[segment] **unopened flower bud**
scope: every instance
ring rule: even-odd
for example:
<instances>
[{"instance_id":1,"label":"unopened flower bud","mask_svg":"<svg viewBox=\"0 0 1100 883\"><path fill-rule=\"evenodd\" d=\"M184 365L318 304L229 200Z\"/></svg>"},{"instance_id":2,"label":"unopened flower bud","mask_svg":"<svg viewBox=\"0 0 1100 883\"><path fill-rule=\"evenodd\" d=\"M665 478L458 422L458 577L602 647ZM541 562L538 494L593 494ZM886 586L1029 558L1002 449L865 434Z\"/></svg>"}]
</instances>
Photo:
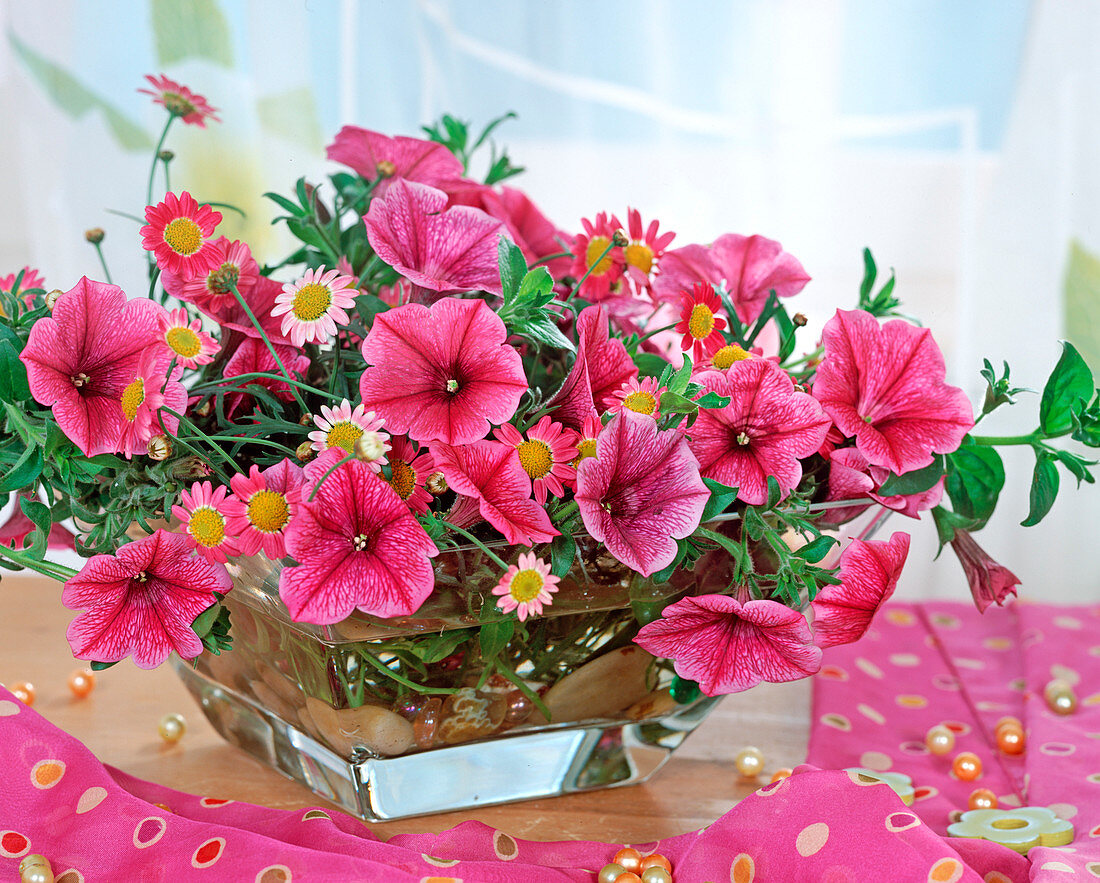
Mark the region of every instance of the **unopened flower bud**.
<instances>
[{"instance_id":1,"label":"unopened flower bud","mask_svg":"<svg viewBox=\"0 0 1100 883\"><path fill-rule=\"evenodd\" d=\"M385 178L389 178L394 176L396 172L396 167L393 162L386 160L382 160L377 163L376 167L379 177Z\"/></svg>"},{"instance_id":2,"label":"unopened flower bud","mask_svg":"<svg viewBox=\"0 0 1100 883\"><path fill-rule=\"evenodd\" d=\"M425 482L425 487L432 496L440 496L448 491L448 486L445 478L442 472L437 471L428 475Z\"/></svg>"},{"instance_id":3,"label":"unopened flower bud","mask_svg":"<svg viewBox=\"0 0 1100 883\"><path fill-rule=\"evenodd\" d=\"M381 458L385 453L385 437L380 433L371 431L362 433L356 441L354 447L354 452L357 459L366 462L372 462Z\"/></svg>"},{"instance_id":4,"label":"unopened flower bud","mask_svg":"<svg viewBox=\"0 0 1100 883\"><path fill-rule=\"evenodd\" d=\"M214 411L214 404L212 400L208 399L195 408L196 415L203 418L209 417Z\"/></svg>"},{"instance_id":5,"label":"unopened flower bud","mask_svg":"<svg viewBox=\"0 0 1100 883\"><path fill-rule=\"evenodd\" d=\"M165 149L158 152L158 158L162 161L166 163L171 162L174 158L175 155L173 151Z\"/></svg>"},{"instance_id":6,"label":"unopened flower bud","mask_svg":"<svg viewBox=\"0 0 1100 883\"><path fill-rule=\"evenodd\" d=\"M170 439L163 435L158 434L151 437L149 440L147 449L148 455L153 461L163 461L169 458L172 452L172 447Z\"/></svg>"},{"instance_id":7,"label":"unopened flower bud","mask_svg":"<svg viewBox=\"0 0 1100 883\"><path fill-rule=\"evenodd\" d=\"M52 311L59 297L65 293L59 289L53 289L45 295L45 303L48 309Z\"/></svg>"},{"instance_id":8,"label":"unopened flower bud","mask_svg":"<svg viewBox=\"0 0 1100 883\"><path fill-rule=\"evenodd\" d=\"M197 456L192 455L183 458L176 464L173 470L175 477L181 480L191 479L191 480L203 478L209 476L212 472L207 463Z\"/></svg>"},{"instance_id":9,"label":"unopened flower bud","mask_svg":"<svg viewBox=\"0 0 1100 883\"><path fill-rule=\"evenodd\" d=\"M802 327L807 324L808 320L806 316L800 312L797 312L792 318L793 324L797 327Z\"/></svg>"},{"instance_id":10,"label":"unopened flower bud","mask_svg":"<svg viewBox=\"0 0 1100 883\"><path fill-rule=\"evenodd\" d=\"M314 453L312 442L307 440L301 443L296 450L296 457L302 462L306 462L312 458Z\"/></svg>"},{"instance_id":11,"label":"unopened flower bud","mask_svg":"<svg viewBox=\"0 0 1100 883\"><path fill-rule=\"evenodd\" d=\"M101 228L96 227L86 230L84 234L86 241L92 244L99 244L105 239L105 231Z\"/></svg>"},{"instance_id":12,"label":"unopened flower bud","mask_svg":"<svg viewBox=\"0 0 1100 883\"><path fill-rule=\"evenodd\" d=\"M309 426L313 421L313 417L309 414L304 414L299 420L299 424L303 426Z\"/></svg>"},{"instance_id":13,"label":"unopened flower bud","mask_svg":"<svg viewBox=\"0 0 1100 883\"><path fill-rule=\"evenodd\" d=\"M620 230L616 230L612 237L612 244L617 247L623 247L627 246L629 241L625 234Z\"/></svg>"}]
</instances>

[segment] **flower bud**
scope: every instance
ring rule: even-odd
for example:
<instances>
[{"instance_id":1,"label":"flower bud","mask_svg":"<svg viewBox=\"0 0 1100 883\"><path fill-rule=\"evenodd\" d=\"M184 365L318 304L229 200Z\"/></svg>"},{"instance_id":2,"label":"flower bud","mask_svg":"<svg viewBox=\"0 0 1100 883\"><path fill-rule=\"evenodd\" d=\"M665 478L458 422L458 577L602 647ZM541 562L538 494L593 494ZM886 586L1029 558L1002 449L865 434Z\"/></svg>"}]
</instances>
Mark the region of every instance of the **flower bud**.
<instances>
[{"instance_id":1,"label":"flower bud","mask_svg":"<svg viewBox=\"0 0 1100 883\"><path fill-rule=\"evenodd\" d=\"M798 312L791 317L793 324L797 327L803 327L807 324L808 320L806 316L800 312Z\"/></svg>"},{"instance_id":2,"label":"flower bud","mask_svg":"<svg viewBox=\"0 0 1100 883\"><path fill-rule=\"evenodd\" d=\"M53 289L45 295L45 303L48 309L52 310L58 299L58 298L65 293L59 289Z\"/></svg>"},{"instance_id":3,"label":"flower bud","mask_svg":"<svg viewBox=\"0 0 1100 883\"><path fill-rule=\"evenodd\" d=\"M314 453L312 443L313 442L307 440L301 443L296 450L296 457L302 462L306 462L313 458Z\"/></svg>"},{"instance_id":4,"label":"flower bud","mask_svg":"<svg viewBox=\"0 0 1100 883\"><path fill-rule=\"evenodd\" d=\"M207 399L195 408L195 414L200 417L203 418L209 417L214 411L214 405L213 400Z\"/></svg>"},{"instance_id":5,"label":"flower bud","mask_svg":"<svg viewBox=\"0 0 1100 883\"><path fill-rule=\"evenodd\" d=\"M203 478L208 476L213 473L207 463L197 456L192 455L183 458L175 465L172 471L176 478L182 480L191 480Z\"/></svg>"},{"instance_id":6,"label":"flower bud","mask_svg":"<svg viewBox=\"0 0 1100 883\"><path fill-rule=\"evenodd\" d=\"M149 440L147 449L148 455L153 461L163 461L169 458L172 452L172 447L170 439L164 435L157 434L151 437Z\"/></svg>"},{"instance_id":7,"label":"flower bud","mask_svg":"<svg viewBox=\"0 0 1100 883\"><path fill-rule=\"evenodd\" d=\"M313 417L309 414L304 414L299 420L299 424L303 426L309 426L313 421Z\"/></svg>"},{"instance_id":8,"label":"flower bud","mask_svg":"<svg viewBox=\"0 0 1100 883\"><path fill-rule=\"evenodd\" d=\"M612 244L617 247L623 247L627 246L629 241L624 233L620 230L616 230L612 237Z\"/></svg>"},{"instance_id":9,"label":"flower bud","mask_svg":"<svg viewBox=\"0 0 1100 883\"><path fill-rule=\"evenodd\" d=\"M105 239L105 231L101 228L96 227L86 230L84 234L86 241L92 244L99 244Z\"/></svg>"},{"instance_id":10,"label":"flower bud","mask_svg":"<svg viewBox=\"0 0 1100 883\"><path fill-rule=\"evenodd\" d=\"M440 496L448 491L448 486L445 478L442 472L437 471L428 475L425 482L425 487L432 496Z\"/></svg>"},{"instance_id":11,"label":"flower bud","mask_svg":"<svg viewBox=\"0 0 1100 883\"><path fill-rule=\"evenodd\" d=\"M165 149L158 152L158 158L162 161L166 163L171 162L174 158L175 155L173 151Z\"/></svg>"},{"instance_id":12,"label":"flower bud","mask_svg":"<svg viewBox=\"0 0 1100 883\"><path fill-rule=\"evenodd\" d=\"M361 461L368 462L373 462L384 456L386 450L385 443L385 438L380 432L363 432L356 441L354 447L355 456Z\"/></svg>"}]
</instances>

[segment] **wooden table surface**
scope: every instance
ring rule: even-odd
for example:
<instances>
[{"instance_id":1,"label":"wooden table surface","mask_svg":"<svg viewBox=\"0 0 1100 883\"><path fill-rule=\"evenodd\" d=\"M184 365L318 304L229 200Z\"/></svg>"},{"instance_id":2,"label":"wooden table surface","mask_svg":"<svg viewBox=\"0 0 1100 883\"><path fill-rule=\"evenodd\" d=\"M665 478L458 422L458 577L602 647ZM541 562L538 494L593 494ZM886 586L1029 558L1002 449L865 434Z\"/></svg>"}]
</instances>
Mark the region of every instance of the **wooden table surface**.
<instances>
[{"instance_id":1,"label":"wooden table surface","mask_svg":"<svg viewBox=\"0 0 1100 883\"><path fill-rule=\"evenodd\" d=\"M38 694L33 708L53 723L82 741L100 760L133 775L183 791L286 809L328 805L323 799L223 741L210 726L170 667L141 672L129 660L98 674L95 691L85 700L74 699L67 685L68 674L82 665L72 658L64 632L74 614L60 605L60 584L41 577L5 575L0 585L0 684L30 681ZM442 831L468 819L476 819L518 837L535 840L579 839L626 843L651 841L698 829L713 822L782 767L792 767L805 760L809 725L810 681L765 686L724 699L660 772L645 784L370 825L382 839L397 833ZM732 762L737 750L751 743L765 751L766 773L756 782L741 782ZM185 715L188 732L179 744L169 747L158 737L157 723L169 711Z\"/></svg>"}]
</instances>

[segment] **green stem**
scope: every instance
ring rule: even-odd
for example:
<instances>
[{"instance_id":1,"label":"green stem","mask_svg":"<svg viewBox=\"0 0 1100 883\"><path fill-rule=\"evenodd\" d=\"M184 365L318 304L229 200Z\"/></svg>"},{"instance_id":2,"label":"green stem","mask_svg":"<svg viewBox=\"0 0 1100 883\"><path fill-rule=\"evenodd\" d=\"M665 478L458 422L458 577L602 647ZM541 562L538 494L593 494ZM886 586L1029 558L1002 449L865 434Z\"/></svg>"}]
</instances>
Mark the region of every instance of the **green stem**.
<instances>
[{"instance_id":1,"label":"green stem","mask_svg":"<svg viewBox=\"0 0 1100 883\"><path fill-rule=\"evenodd\" d=\"M322 475L320 479L314 487L307 501L312 501L316 495L324 481L338 468L356 458L356 454L352 453L346 456L335 463Z\"/></svg>"},{"instance_id":2,"label":"green stem","mask_svg":"<svg viewBox=\"0 0 1100 883\"><path fill-rule=\"evenodd\" d=\"M169 130L176 117L175 114L170 113L167 121L156 146L153 153L153 159L148 179L146 205L148 206L152 204L153 183L154 183L155 171L160 160L159 155L163 147Z\"/></svg>"},{"instance_id":3,"label":"green stem","mask_svg":"<svg viewBox=\"0 0 1100 883\"><path fill-rule=\"evenodd\" d=\"M172 438L211 468L217 475L219 479L224 485L229 486L230 484L229 476L218 466L208 461L208 457L204 456L203 452L192 445L188 441L178 434L174 434L168 430L164 423L162 411L168 410L162 406L157 412L158 422L165 437ZM219 448L218 453L222 453Z\"/></svg>"},{"instance_id":4,"label":"green stem","mask_svg":"<svg viewBox=\"0 0 1100 883\"><path fill-rule=\"evenodd\" d=\"M287 446L277 442L266 439L248 436L210 435L204 437L211 441L222 441L251 444L279 449L291 457L295 456L296 452Z\"/></svg>"},{"instance_id":5,"label":"green stem","mask_svg":"<svg viewBox=\"0 0 1100 883\"><path fill-rule=\"evenodd\" d=\"M42 561L26 556L5 545L0 544L0 556L22 567L35 571L58 581L64 582L77 575L78 571L56 562Z\"/></svg>"},{"instance_id":6,"label":"green stem","mask_svg":"<svg viewBox=\"0 0 1100 883\"><path fill-rule=\"evenodd\" d=\"M377 669L381 673L395 681L406 686L419 693L428 694L454 694L458 688L446 688L430 687L419 684L395 672L375 657L363 647L359 652L360 657Z\"/></svg>"},{"instance_id":7,"label":"green stem","mask_svg":"<svg viewBox=\"0 0 1100 883\"><path fill-rule=\"evenodd\" d=\"M444 520L440 519L439 523L445 527L462 535L479 548L504 570L507 571L510 566L494 553L481 541L464 529Z\"/></svg>"},{"instance_id":8,"label":"green stem","mask_svg":"<svg viewBox=\"0 0 1100 883\"><path fill-rule=\"evenodd\" d=\"M824 351L824 347L820 346L811 352L802 356L795 360L784 364L784 369L789 369L811 361L823 355Z\"/></svg>"},{"instance_id":9,"label":"green stem","mask_svg":"<svg viewBox=\"0 0 1100 883\"><path fill-rule=\"evenodd\" d=\"M615 246L614 237L612 240L599 256L596 261L591 264L565 300L566 303L572 300L578 293L581 287L594 270L610 252Z\"/></svg>"},{"instance_id":10,"label":"green stem","mask_svg":"<svg viewBox=\"0 0 1100 883\"><path fill-rule=\"evenodd\" d=\"M1012 436L970 436L973 442L980 445L989 446L1031 445L1045 438L1053 438L1068 434L1068 431L1051 436L1045 436L1037 429L1028 435Z\"/></svg>"},{"instance_id":11,"label":"green stem","mask_svg":"<svg viewBox=\"0 0 1100 883\"><path fill-rule=\"evenodd\" d=\"M102 243L96 242L94 246L105 275L106 280L108 284L113 284L113 281L102 251L101 244Z\"/></svg>"},{"instance_id":12,"label":"green stem","mask_svg":"<svg viewBox=\"0 0 1100 883\"><path fill-rule=\"evenodd\" d=\"M212 449L218 453L236 472L243 474L243 470L237 465L235 461L224 452L215 442L213 438L209 436L195 425L189 418L163 405L160 410L169 414L177 418L181 425L186 425L191 432L197 437L209 443ZM163 420L161 424L163 426Z\"/></svg>"},{"instance_id":13,"label":"green stem","mask_svg":"<svg viewBox=\"0 0 1100 883\"><path fill-rule=\"evenodd\" d=\"M277 365L283 378L291 385L291 390L298 404L305 413L309 411L288 372L278 355L266 332L258 321L255 315L237 288L236 284L232 284L230 289L255 328L256 328Z\"/></svg>"},{"instance_id":14,"label":"green stem","mask_svg":"<svg viewBox=\"0 0 1100 883\"><path fill-rule=\"evenodd\" d=\"M566 251L561 252L546 256L537 260L531 266L531 269L545 263L562 258L573 257L572 252Z\"/></svg>"},{"instance_id":15,"label":"green stem","mask_svg":"<svg viewBox=\"0 0 1100 883\"><path fill-rule=\"evenodd\" d=\"M198 392L206 390L215 391L221 389L231 389L238 388L238 381L253 379L267 379L288 382L288 378L282 375L265 372L250 372L226 378L222 382L199 384L192 388L192 392ZM289 380L289 384L299 388L334 401L341 401L342 397L331 394L307 383L293 380Z\"/></svg>"},{"instance_id":16,"label":"green stem","mask_svg":"<svg viewBox=\"0 0 1100 883\"><path fill-rule=\"evenodd\" d=\"M639 338L639 344L655 335L675 328L678 322L676 322L654 330L647 333L643 336Z\"/></svg>"}]
</instances>

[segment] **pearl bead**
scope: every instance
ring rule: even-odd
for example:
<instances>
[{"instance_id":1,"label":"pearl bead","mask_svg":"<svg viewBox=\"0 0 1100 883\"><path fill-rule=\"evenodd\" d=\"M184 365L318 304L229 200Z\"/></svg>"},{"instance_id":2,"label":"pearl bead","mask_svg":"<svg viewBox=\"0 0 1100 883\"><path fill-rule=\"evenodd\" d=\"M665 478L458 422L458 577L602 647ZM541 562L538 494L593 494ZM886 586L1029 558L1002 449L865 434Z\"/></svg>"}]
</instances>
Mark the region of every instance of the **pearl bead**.
<instances>
[{"instance_id":1,"label":"pearl bead","mask_svg":"<svg viewBox=\"0 0 1100 883\"><path fill-rule=\"evenodd\" d=\"M672 870L671 862L663 855L658 853L654 853L643 858L640 866L643 871L656 867L661 868L670 873Z\"/></svg>"},{"instance_id":2,"label":"pearl bead","mask_svg":"<svg viewBox=\"0 0 1100 883\"><path fill-rule=\"evenodd\" d=\"M616 863L609 863L600 870L597 879L597 883L613 883L625 872L625 868Z\"/></svg>"},{"instance_id":3,"label":"pearl bead","mask_svg":"<svg viewBox=\"0 0 1100 883\"><path fill-rule=\"evenodd\" d=\"M747 779L754 779L762 773L764 766L764 756L760 750L752 745L744 748L735 756L734 761L735 766L741 776Z\"/></svg>"},{"instance_id":4,"label":"pearl bead","mask_svg":"<svg viewBox=\"0 0 1100 883\"><path fill-rule=\"evenodd\" d=\"M977 788L969 795L968 802L968 807L971 810L986 809L996 809L998 806L998 800L994 792L986 788Z\"/></svg>"},{"instance_id":5,"label":"pearl bead","mask_svg":"<svg viewBox=\"0 0 1100 883\"><path fill-rule=\"evenodd\" d=\"M1077 708L1077 698L1071 685L1063 680L1056 679L1049 682L1044 689L1044 696L1050 710L1060 715L1068 715L1074 713Z\"/></svg>"},{"instance_id":6,"label":"pearl bead","mask_svg":"<svg viewBox=\"0 0 1100 883\"><path fill-rule=\"evenodd\" d=\"M95 686L96 678L95 673L90 669L77 669L70 673L68 680L68 687L76 698L85 698L91 693Z\"/></svg>"},{"instance_id":7,"label":"pearl bead","mask_svg":"<svg viewBox=\"0 0 1100 883\"><path fill-rule=\"evenodd\" d=\"M642 878L638 875L630 871L626 871L615 879L614 883L642 883Z\"/></svg>"},{"instance_id":8,"label":"pearl bead","mask_svg":"<svg viewBox=\"0 0 1100 883\"><path fill-rule=\"evenodd\" d=\"M33 706L36 696L36 690L32 683L24 681L19 681L10 686L10 691L14 697L27 706Z\"/></svg>"},{"instance_id":9,"label":"pearl bead","mask_svg":"<svg viewBox=\"0 0 1100 883\"><path fill-rule=\"evenodd\" d=\"M653 866L643 871L641 878L642 883L673 883L673 879L671 873L662 867L658 866Z\"/></svg>"},{"instance_id":10,"label":"pearl bead","mask_svg":"<svg viewBox=\"0 0 1100 883\"><path fill-rule=\"evenodd\" d=\"M612 860L615 863L623 867L625 871L632 872L640 870L641 866L642 856L638 850L630 847L624 847L615 854Z\"/></svg>"},{"instance_id":11,"label":"pearl bead","mask_svg":"<svg viewBox=\"0 0 1100 883\"><path fill-rule=\"evenodd\" d=\"M928 749L933 755L940 756L947 755L955 748L956 740L955 733L942 724L931 727L927 732L925 738L925 743Z\"/></svg>"},{"instance_id":12,"label":"pearl bead","mask_svg":"<svg viewBox=\"0 0 1100 883\"><path fill-rule=\"evenodd\" d=\"M54 883L55 878L49 861L42 854L31 854L22 859L19 866L20 878L21 883Z\"/></svg>"},{"instance_id":13,"label":"pearl bead","mask_svg":"<svg viewBox=\"0 0 1100 883\"><path fill-rule=\"evenodd\" d=\"M997 721L995 727L995 733L1004 727L1009 726L1016 728L1023 729L1023 723L1019 718L1012 716L1004 716Z\"/></svg>"},{"instance_id":14,"label":"pearl bead","mask_svg":"<svg viewBox=\"0 0 1100 883\"><path fill-rule=\"evenodd\" d=\"M169 744L175 744L179 742L186 732L186 722L183 716L177 713L171 713L164 716L158 724L158 732L163 741Z\"/></svg>"},{"instance_id":15,"label":"pearl bead","mask_svg":"<svg viewBox=\"0 0 1100 883\"><path fill-rule=\"evenodd\" d=\"M982 764L980 758L972 752L962 752L954 758L952 766L953 772L957 779L964 781L972 781L977 779L981 776L982 770Z\"/></svg>"},{"instance_id":16,"label":"pearl bead","mask_svg":"<svg viewBox=\"0 0 1100 883\"><path fill-rule=\"evenodd\" d=\"M1023 729L1006 725L998 729L996 733L996 740L998 748L1004 753L1010 755L1018 755L1023 754L1026 746L1026 737Z\"/></svg>"},{"instance_id":17,"label":"pearl bead","mask_svg":"<svg viewBox=\"0 0 1100 883\"><path fill-rule=\"evenodd\" d=\"M772 776L770 781L774 783L783 779L789 777L793 774L793 770L790 768L780 768L775 771Z\"/></svg>"}]
</instances>

